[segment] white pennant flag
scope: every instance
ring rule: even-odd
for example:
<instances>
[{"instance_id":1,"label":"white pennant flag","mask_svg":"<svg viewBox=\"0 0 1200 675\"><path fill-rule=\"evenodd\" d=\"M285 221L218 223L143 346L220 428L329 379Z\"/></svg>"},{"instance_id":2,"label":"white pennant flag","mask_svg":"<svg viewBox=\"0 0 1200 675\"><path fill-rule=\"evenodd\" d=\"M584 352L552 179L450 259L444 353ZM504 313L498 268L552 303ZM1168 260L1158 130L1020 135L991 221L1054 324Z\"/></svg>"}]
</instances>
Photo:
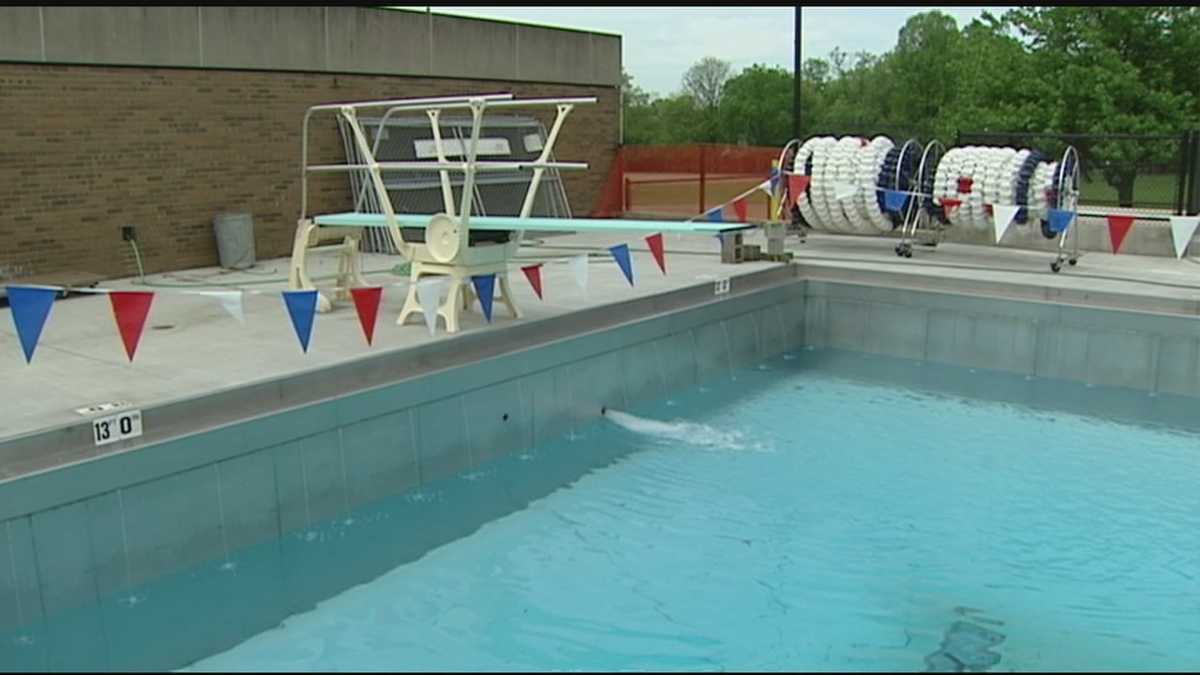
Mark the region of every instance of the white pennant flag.
<instances>
[{"instance_id":1,"label":"white pennant flag","mask_svg":"<svg viewBox=\"0 0 1200 675\"><path fill-rule=\"evenodd\" d=\"M442 290L445 284L445 278L425 279L417 283L417 296L424 315L425 320L431 336L435 335L436 330L437 312Z\"/></svg>"},{"instance_id":2,"label":"white pennant flag","mask_svg":"<svg viewBox=\"0 0 1200 675\"><path fill-rule=\"evenodd\" d=\"M763 181L763 182L757 186L758 189L763 191L769 195L772 194L771 189L771 183L770 179Z\"/></svg>"},{"instance_id":3,"label":"white pennant flag","mask_svg":"<svg viewBox=\"0 0 1200 675\"><path fill-rule=\"evenodd\" d=\"M572 258L568 261L573 277L580 288L586 292L588 283L588 254L583 254Z\"/></svg>"},{"instance_id":4,"label":"white pennant flag","mask_svg":"<svg viewBox=\"0 0 1200 675\"><path fill-rule=\"evenodd\" d=\"M852 183L839 183L834 185L835 191L835 199L839 201L852 197L859 191L859 185Z\"/></svg>"},{"instance_id":5,"label":"white pennant flag","mask_svg":"<svg viewBox=\"0 0 1200 675\"><path fill-rule=\"evenodd\" d=\"M225 310L242 325L245 325L245 319L243 307L243 291L191 291L190 294L214 298L219 301Z\"/></svg>"},{"instance_id":6,"label":"white pennant flag","mask_svg":"<svg viewBox=\"0 0 1200 675\"><path fill-rule=\"evenodd\" d=\"M1191 239L1200 223L1200 216L1171 216L1170 219L1173 241L1177 259L1182 258L1186 250Z\"/></svg>"},{"instance_id":7,"label":"white pennant flag","mask_svg":"<svg viewBox=\"0 0 1200 675\"><path fill-rule=\"evenodd\" d=\"M1021 207L1013 205L1008 205L992 204L993 217L993 221L996 243L999 243L1001 239L1013 221L1018 211Z\"/></svg>"}]
</instances>

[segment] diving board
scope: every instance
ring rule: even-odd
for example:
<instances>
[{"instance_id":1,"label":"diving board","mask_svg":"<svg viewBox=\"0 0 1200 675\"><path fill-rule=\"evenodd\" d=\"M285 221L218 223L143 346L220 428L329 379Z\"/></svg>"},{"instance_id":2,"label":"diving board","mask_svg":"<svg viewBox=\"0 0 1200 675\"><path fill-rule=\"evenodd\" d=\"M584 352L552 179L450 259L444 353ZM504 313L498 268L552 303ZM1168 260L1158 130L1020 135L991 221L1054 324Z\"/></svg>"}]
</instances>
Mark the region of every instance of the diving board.
<instances>
[{"instance_id":1,"label":"diving board","mask_svg":"<svg viewBox=\"0 0 1200 675\"><path fill-rule=\"evenodd\" d=\"M598 232L617 231L711 234L747 230L758 226L748 223L721 223L706 221L628 220L620 219L561 218L502 216L474 216L469 221L469 230L497 231L532 230L586 232ZM315 216L313 220L318 226L339 227L384 228L389 226L385 214L346 212ZM427 227L434 218L432 214L396 214L395 219L401 227Z\"/></svg>"},{"instance_id":2,"label":"diving board","mask_svg":"<svg viewBox=\"0 0 1200 675\"><path fill-rule=\"evenodd\" d=\"M417 295L418 282L427 277L448 278L448 294L437 310L449 333L458 331L460 310L471 307L473 276L496 274L499 295L496 299L515 318L520 318L508 281L509 262L516 256L524 231L621 232L700 234L710 235L751 229L757 225L735 222L551 218L530 216L544 172L587 169L587 163L553 161L551 154L566 117L579 104L596 103L595 97L513 99L512 94L491 94L328 104L309 107L304 116L301 150L301 206L289 271L289 286L294 289L316 289L306 267L310 252L335 252L339 257L337 285L331 298L319 293L318 311L329 311L333 299L349 300L351 289L368 285L361 273L359 243L365 231L384 229L398 253L411 262L410 290L396 323L422 312ZM535 161L494 161L478 159L483 112L489 108L531 107L554 106L558 113ZM358 115L359 111L385 109L375 132L376 142L390 116L401 111L423 111L430 123L434 155L429 161L380 162L376 158L377 143L370 143ZM353 212L310 214L308 210L309 175L358 171L373 194L379 213ZM474 203L476 175L483 172L516 169L533 171L518 217L476 215L480 205ZM396 213L381 175L393 171L437 172L444 204L441 212L433 214ZM354 144L345 164L309 163L308 129L314 113L335 113L348 130L348 142ZM446 110L467 110L471 116L471 137L443 140L439 116ZM456 189L450 179L450 171L463 174L462 185ZM331 240L338 242L330 247L320 245Z\"/></svg>"}]
</instances>

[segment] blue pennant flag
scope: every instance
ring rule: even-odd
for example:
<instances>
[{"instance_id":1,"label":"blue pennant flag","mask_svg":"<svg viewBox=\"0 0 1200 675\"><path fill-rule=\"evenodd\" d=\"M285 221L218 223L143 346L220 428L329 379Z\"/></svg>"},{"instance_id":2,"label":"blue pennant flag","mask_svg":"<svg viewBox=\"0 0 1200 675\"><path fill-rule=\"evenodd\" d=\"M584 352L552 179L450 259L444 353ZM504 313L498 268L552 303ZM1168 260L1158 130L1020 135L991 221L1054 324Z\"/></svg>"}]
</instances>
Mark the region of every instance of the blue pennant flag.
<instances>
[{"instance_id":1,"label":"blue pennant flag","mask_svg":"<svg viewBox=\"0 0 1200 675\"><path fill-rule=\"evenodd\" d=\"M722 215L723 206L722 208L718 208L705 215L707 219L712 222L724 222Z\"/></svg>"},{"instance_id":2,"label":"blue pennant flag","mask_svg":"<svg viewBox=\"0 0 1200 675\"><path fill-rule=\"evenodd\" d=\"M634 285L629 248L627 244L620 244L609 248L611 253L620 267L631 286Z\"/></svg>"},{"instance_id":3,"label":"blue pennant flag","mask_svg":"<svg viewBox=\"0 0 1200 675\"><path fill-rule=\"evenodd\" d=\"M471 277L472 283L479 301L486 320L491 321L494 296L495 278L495 273L486 275L476 275Z\"/></svg>"},{"instance_id":4,"label":"blue pennant flag","mask_svg":"<svg viewBox=\"0 0 1200 675\"><path fill-rule=\"evenodd\" d=\"M17 286L7 286L7 295L13 319L27 362L30 363L39 338L58 291L52 289Z\"/></svg>"},{"instance_id":5,"label":"blue pennant flag","mask_svg":"<svg viewBox=\"0 0 1200 675\"><path fill-rule=\"evenodd\" d=\"M1049 229L1055 233L1061 233L1067 230L1076 215L1076 212L1050 208L1048 212Z\"/></svg>"},{"instance_id":6,"label":"blue pennant flag","mask_svg":"<svg viewBox=\"0 0 1200 675\"><path fill-rule=\"evenodd\" d=\"M307 351L312 330L317 301L317 290L284 290L282 294L295 331L300 341L303 351Z\"/></svg>"},{"instance_id":7,"label":"blue pennant flag","mask_svg":"<svg viewBox=\"0 0 1200 675\"><path fill-rule=\"evenodd\" d=\"M779 181L780 175L780 171L776 168L772 168L770 172L770 185L772 192L776 189Z\"/></svg>"},{"instance_id":8,"label":"blue pennant flag","mask_svg":"<svg viewBox=\"0 0 1200 675\"><path fill-rule=\"evenodd\" d=\"M901 191L891 190L884 190L884 196L885 208L889 211L898 212L902 210L907 199L907 194Z\"/></svg>"}]
</instances>

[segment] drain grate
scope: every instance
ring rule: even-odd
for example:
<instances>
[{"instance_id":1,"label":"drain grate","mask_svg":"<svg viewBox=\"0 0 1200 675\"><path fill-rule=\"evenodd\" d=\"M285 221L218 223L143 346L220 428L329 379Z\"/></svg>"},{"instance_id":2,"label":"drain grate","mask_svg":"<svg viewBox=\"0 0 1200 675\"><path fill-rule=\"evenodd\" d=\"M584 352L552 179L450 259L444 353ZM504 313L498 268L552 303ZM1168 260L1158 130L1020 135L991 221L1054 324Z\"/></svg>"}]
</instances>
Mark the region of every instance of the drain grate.
<instances>
[{"instance_id":1,"label":"drain grate","mask_svg":"<svg viewBox=\"0 0 1200 675\"><path fill-rule=\"evenodd\" d=\"M1006 636L971 621L957 620L947 630L939 649L925 658L928 672L983 672L997 665L1001 659L1001 654L990 650L1004 641ZM1002 622L983 620L983 622L1001 624Z\"/></svg>"}]
</instances>

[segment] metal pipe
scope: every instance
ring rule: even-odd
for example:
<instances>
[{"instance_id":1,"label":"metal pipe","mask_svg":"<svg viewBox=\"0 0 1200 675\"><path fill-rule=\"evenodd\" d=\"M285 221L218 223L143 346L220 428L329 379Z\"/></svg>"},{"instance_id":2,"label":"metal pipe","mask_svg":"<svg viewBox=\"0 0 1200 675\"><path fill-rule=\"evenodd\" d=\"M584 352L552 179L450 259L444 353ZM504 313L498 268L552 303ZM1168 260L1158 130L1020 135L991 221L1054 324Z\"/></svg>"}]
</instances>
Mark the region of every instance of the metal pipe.
<instances>
[{"instance_id":1,"label":"metal pipe","mask_svg":"<svg viewBox=\"0 0 1200 675\"><path fill-rule=\"evenodd\" d=\"M311 172L333 172L353 170L368 170L376 167L382 170L405 171L427 171L443 169L465 171L467 167L467 162L428 162L405 161L401 162L378 162L373 164L313 165L306 169ZM589 165L585 162L476 162L475 169L487 171L510 171L526 169L549 168L579 170L586 170Z\"/></svg>"},{"instance_id":2,"label":"metal pipe","mask_svg":"<svg viewBox=\"0 0 1200 675\"><path fill-rule=\"evenodd\" d=\"M321 104L309 107L309 111L340 110L347 108L355 110L377 107L394 106L410 106L433 105L460 102L466 102L472 99L480 98L491 101L511 100L515 96L510 93L495 93L497 94L463 95L406 99L393 99L340 103Z\"/></svg>"}]
</instances>

